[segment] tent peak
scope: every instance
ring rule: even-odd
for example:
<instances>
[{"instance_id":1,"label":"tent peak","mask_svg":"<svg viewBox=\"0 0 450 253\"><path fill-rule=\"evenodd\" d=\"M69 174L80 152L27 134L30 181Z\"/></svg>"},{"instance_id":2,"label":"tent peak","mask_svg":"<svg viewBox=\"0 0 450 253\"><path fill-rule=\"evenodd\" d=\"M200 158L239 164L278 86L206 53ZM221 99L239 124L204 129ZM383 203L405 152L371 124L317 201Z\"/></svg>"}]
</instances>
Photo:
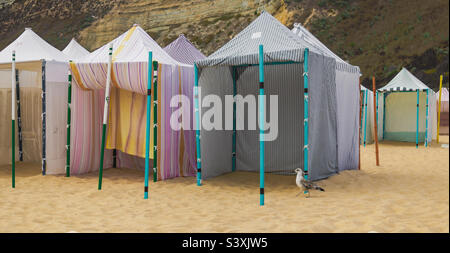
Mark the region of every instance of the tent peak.
<instances>
[{"instance_id":1,"label":"tent peak","mask_svg":"<svg viewBox=\"0 0 450 253\"><path fill-rule=\"evenodd\" d=\"M26 26L25 31L29 30L33 30L32 29L31 27L27 27Z\"/></svg>"}]
</instances>

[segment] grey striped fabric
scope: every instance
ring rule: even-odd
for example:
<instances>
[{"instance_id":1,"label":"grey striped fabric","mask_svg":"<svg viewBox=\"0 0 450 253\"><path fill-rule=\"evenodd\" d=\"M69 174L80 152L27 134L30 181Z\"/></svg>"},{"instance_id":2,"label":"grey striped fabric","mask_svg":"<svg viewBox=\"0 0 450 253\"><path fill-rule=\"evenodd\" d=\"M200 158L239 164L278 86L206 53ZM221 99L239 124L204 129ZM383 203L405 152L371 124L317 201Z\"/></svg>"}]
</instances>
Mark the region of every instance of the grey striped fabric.
<instances>
[{"instance_id":1,"label":"grey striped fabric","mask_svg":"<svg viewBox=\"0 0 450 253\"><path fill-rule=\"evenodd\" d=\"M342 71L353 73L360 73L360 69L358 66L354 66L350 64L343 60L333 52L329 49L319 40L311 33L304 27L300 23L295 23L292 32L298 36L302 40L304 47L308 47L310 50L319 54L325 55L336 59L336 69Z\"/></svg>"},{"instance_id":2,"label":"grey striped fabric","mask_svg":"<svg viewBox=\"0 0 450 253\"><path fill-rule=\"evenodd\" d=\"M258 95L258 66L247 66L259 63L259 45L264 45L264 87L266 95L279 95L278 106L278 138L272 141L265 141L265 171L285 174L292 173L295 168L304 167L303 151L305 147L303 137L303 101L304 97L303 80L303 53L307 45L295 34L265 11L259 17L234 38L206 59L194 61L200 69L199 82L202 102L209 95L216 95L223 99L227 95L233 94L232 66L237 68L236 86L238 95ZM337 110L336 77L336 59L313 50L309 55L309 85L308 89L309 109L308 159L310 179L317 180L328 177L338 172ZM218 129L201 129L201 143L202 177L206 179L231 171L232 151L232 132ZM259 131L246 128L237 132L236 155L236 170L259 171ZM344 153L341 158L346 159L342 164L355 164L355 158L352 154L348 155ZM245 115L245 121L251 117L256 117L257 112L249 112L253 115ZM208 107L200 109L201 115L208 113ZM270 65L276 62L288 62L294 64ZM345 151L357 154L354 149L345 149ZM358 128L354 126L356 130L354 134L357 141ZM344 118L359 118L357 114ZM357 105L359 96L356 92L355 99ZM266 112L267 118L271 118L271 113ZM357 82L354 86L356 91Z\"/></svg>"},{"instance_id":3,"label":"grey striped fabric","mask_svg":"<svg viewBox=\"0 0 450 253\"><path fill-rule=\"evenodd\" d=\"M290 61L303 62L303 53L305 46L297 35L296 35L267 12L263 12L262 14L231 40L207 58L203 60L195 61L199 68L210 66L234 66L250 64L258 64L259 44L264 45L264 63L279 62L286 62Z\"/></svg>"},{"instance_id":4,"label":"grey striped fabric","mask_svg":"<svg viewBox=\"0 0 450 253\"><path fill-rule=\"evenodd\" d=\"M171 56L171 57L178 61L186 64L193 65L195 60L199 60L204 59L207 57L197 49L182 33L179 37L163 49Z\"/></svg>"}]
</instances>

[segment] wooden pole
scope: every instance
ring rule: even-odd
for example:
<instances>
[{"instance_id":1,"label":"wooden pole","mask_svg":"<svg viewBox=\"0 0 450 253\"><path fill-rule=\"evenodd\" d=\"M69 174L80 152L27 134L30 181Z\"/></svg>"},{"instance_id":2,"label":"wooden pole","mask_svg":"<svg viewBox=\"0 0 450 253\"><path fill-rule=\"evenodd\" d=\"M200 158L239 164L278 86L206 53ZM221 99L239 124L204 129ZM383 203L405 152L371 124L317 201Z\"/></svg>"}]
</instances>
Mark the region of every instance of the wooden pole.
<instances>
[{"instance_id":1,"label":"wooden pole","mask_svg":"<svg viewBox=\"0 0 450 253\"><path fill-rule=\"evenodd\" d=\"M359 161L358 166L358 170L362 169L361 168L361 160L360 162L361 157L360 153L361 135L361 124L359 125L358 142L358 147L359 155L358 159ZM361 123L362 100L361 89L361 78L359 78L359 82L358 85L360 98L359 115L359 123Z\"/></svg>"},{"instance_id":2,"label":"wooden pole","mask_svg":"<svg viewBox=\"0 0 450 253\"><path fill-rule=\"evenodd\" d=\"M377 125L377 123L378 125L376 111L376 106L374 106L374 119L375 141L375 145L376 161L376 165L379 166L379 160L378 143ZM373 83L374 105L376 105L376 95L375 97L376 91L376 85L375 78L373 75Z\"/></svg>"},{"instance_id":3,"label":"wooden pole","mask_svg":"<svg viewBox=\"0 0 450 253\"><path fill-rule=\"evenodd\" d=\"M110 88L112 61L112 57L113 45L111 42L109 49L108 58L109 56L108 63L107 75L106 86L105 94L104 111L103 120L102 135L101 152L99 174L98 190L102 190L102 181L103 169L104 155L105 143L106 133L106 129L108 122L108 114L110 98Z\"/></svg>"},{"instance_id":4,"label":"wooden pole","mask_svg":"<svg viewBox=\"0 0 450 253\"><path fill-rule=\"evenodd\" d=\"M439 93L438 110L438 115L437 132L437 143L439 143L439 136L440 124L440 120L441 104L441 97L442 89L443 75L441 75L440 78L440 84Z\"/></svg>"}]
</instances>

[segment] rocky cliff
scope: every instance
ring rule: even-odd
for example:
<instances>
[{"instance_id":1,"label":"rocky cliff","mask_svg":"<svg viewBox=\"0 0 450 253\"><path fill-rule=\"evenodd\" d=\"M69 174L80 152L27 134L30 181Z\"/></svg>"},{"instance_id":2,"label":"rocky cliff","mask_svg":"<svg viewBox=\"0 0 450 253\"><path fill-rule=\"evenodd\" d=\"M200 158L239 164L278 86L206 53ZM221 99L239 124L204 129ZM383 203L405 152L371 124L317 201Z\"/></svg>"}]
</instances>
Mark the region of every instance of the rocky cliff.
<instances>
[{"instance_id":1,"label":"rocky cliff","mask_svg":"<svg viewBox=\"0 0 450 253\"><path fill-rule=\"evenodd\" d=\"M4 47L18 36L26 26L31 28L52 44L61 49L75 36L88 50L94 50L127 30L135 23L139 24L163 47L183 32L204 53L208 55L216 50L251 22L262 10L266 10L291 29L294 22L302 23L329 47L344 59L355 65L359 65L363 73L363 85L370 86L369 76L376 75L379 86L387 82L404 65L420 78L435 88L438 84L438 76L443 73L448 84L449 1L445 0L436 0L424 2L420 0L187 0L88 0L84 1L70 0L63 1L53 0L0 0L0 48Z\"/></svg>"}]
</instances>

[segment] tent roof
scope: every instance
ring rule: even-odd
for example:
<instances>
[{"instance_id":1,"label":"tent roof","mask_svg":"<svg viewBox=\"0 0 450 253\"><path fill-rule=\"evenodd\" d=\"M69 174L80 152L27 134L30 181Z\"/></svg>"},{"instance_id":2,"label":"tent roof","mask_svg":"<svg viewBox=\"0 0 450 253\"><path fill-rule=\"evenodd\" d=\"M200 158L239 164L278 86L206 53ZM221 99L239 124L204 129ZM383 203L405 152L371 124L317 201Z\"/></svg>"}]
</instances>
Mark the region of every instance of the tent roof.
<instances>
[{"instance_id":1,"label":"tent roof","mask_svg":"<svg viewBox=\"0 0 450 253\"><path fill-rule=\"evenodd\" d=\"M301 40L302 40L304 45L309 48L313 52L331 57L336 59L337 67L338 68L345 70L355 71L360 72L359 67L350 64L342 59L328 48L318 39L315 36L299 23L295 23L292 32L298 35Z\"/></svg>"},{"instance_id":2,"label":"tent roof","mask_svg":"<svg viewBox=\"0 0 450 253\"><path fill-rule=\"evenodd\" d=\"M16 52L16 62L22 62L39 61L43 59L48 61L52 61L50 60L65 62L69 60L66 55L59 50L54 47L33 32L31 28L25 28L25 30L19 37L0 52L0 63L10 63L12 60L12 51L15 50Z\"/></svg>"},{"instance_id":3,"label":"tent roof","mask_svg":"<svg viewBox=\"0 0 450 253\"><path fill-rule=\"evenodd\" d=\"M83 47L73 38L72 39L68 45L64 48L62 52L67 55L70 59L75 60L80 59L88 55L90 52Z\"/></svg>"},{"instance_id":4,"label":"tent roof","mask_svg":"<svg viewBox=\"0 0 450 253\"><path fill-rule=\"evenodd\" d=\"M264 11L260 16L251 23L243 30L227 43L204 60L195 61L199 67L214 66L220 65L227 66L232 66L258 63L259 44L264 45L264 62L285 62L290 61L303 62L303 49L307 47L298 36L293 33L276 19L267 12Z\"/></svg>"},{"instance_id":5,"label":"tent roof","mask_svg":"<svg viewBox=\"0 0 450 253\"><path fill-rule=\"evenodd\" d=\"M175 60L160 47L140 26L136 24L126 32L78 61L80 63L108 63L108 55L109 45L113 43L113 53L112 57L114 62L148 62L148 52L152 50L153 56L153 60L159 61L161 63L177 65L183 65Z\"/></svg>"},{"instance_id":6,"label":"tent roof","mask_svg":"<svg viewBox=\"0 0 450 253\"><path fill-rule=\"evenodd\" d=\"M172 42L167 46L164 49L170 56L178 61L186 64L193 65L195 60L199 60L207 57L197 49L182 33L177 39Z\"/></svg>"},{"instance_id":7,"label":"tent roof","mask_svg":"<svg viewBox=\"0 0 450 253\"><path fill-rule=\"evenodd\" d=\"M418 79L406 69L402 67L402 69L388 84L378 90L381 91L407 91L424 90L431 89L421 81Z\"/></svg>"}]
</instances>

